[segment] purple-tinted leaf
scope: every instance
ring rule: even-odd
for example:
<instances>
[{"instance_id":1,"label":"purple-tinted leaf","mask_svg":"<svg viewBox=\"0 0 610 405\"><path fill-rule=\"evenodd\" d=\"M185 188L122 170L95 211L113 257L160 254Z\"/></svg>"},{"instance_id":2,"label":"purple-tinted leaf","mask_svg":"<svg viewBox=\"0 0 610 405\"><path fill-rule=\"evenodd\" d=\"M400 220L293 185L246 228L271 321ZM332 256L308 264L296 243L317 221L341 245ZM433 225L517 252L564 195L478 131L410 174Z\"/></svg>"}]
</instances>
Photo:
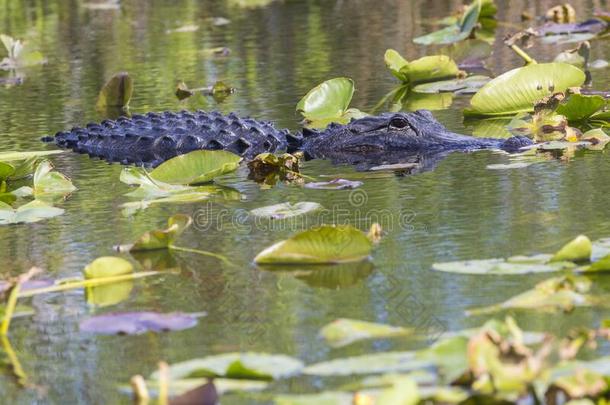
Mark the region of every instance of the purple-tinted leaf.
<instances>
[{"instance_id":1,"label":"purple-tinted leaf","mask_svg":"<svg viewBox=\"0 0 610 405\"><path fill-rule=\"evenodd\" d=\"M585 33L593 33L595 34L604 31L607 27L606 23L597 19L590 19L580 23L567 23L565 24L549 23L535 29L536 33L541 36L566 34Z\"/></svg>"},{"instance_id":2,"label":"purple-tinted leaf","mask_svg":"<svg viewBox=\"0 0 610 405\"><path fill-rule=\"evenodd\" d=\"M39 280L29 280L21 284L20 290L22 291L47 287L52 286L55 282L52 280L46 280L43 279ZM4 281L0 281L0 293L4 292L11 287L11 283Z\"/></svg>"},{"instance_id":3,"label":"purple-tinted leaf","mask_svg":"<svg viewBox=\"0 0 610 405\"><path fill-rule=\"evenodd\" d=\"M113 313L104 315L96 316L86 319L80 323L80 330L86 332L111 335L116 334L122 334L135 335L144 333L148 331L159 332L165 331L180 330L191 328L197 324L196 316L182 313L171 313L165 314L153 312L128 312L124 313Z\"/></svg>"},{"instance_id":4,"label":"purple-tinted leaf","mask_svg":"<svg viewBox=\"0 0 610 405\"><path fill-rule=\"evenodd\" d=\"M327 182L313 182L305 184L305 188L318 189L330 189L334 190L345 189L351 189L359 187L363 184L361 181L352 181L344 179L334 179Z\"/></svg>"},{"instance_id":5,"label":"purple-tinted leaf","mask_svg":"<svg viewBox=\"0 0 610 405\"><path fill-rule=\"evenodd\" d=\"M169 405L215 405L218 403L219 397L213 381L207 383L189 391L177 397L170 399Z\"/></svg>"}]
</instances>

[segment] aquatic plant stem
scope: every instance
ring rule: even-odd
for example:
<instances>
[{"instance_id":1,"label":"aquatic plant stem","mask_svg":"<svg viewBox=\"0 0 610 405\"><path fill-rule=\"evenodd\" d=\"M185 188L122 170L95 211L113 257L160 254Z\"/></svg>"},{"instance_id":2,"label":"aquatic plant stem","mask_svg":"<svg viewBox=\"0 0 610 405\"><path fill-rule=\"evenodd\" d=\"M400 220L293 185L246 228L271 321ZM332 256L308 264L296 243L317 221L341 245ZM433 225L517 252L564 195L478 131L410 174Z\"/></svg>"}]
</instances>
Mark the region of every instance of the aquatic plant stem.
<instances>
[{"instance_id":1,"label":"aquatic plant stem","mask_svg":"<svg viewBox=\"0 0 610 405\"><path fill-rule=\"evenodd\" d=\"M28 384L28 379L27 375L23 369L19 360L7 336L3 334L0 338L0 342L3 349L8 359L11 366L13 375L16 377L17 381L21 386L26 387Z\"/></svg>"},{"instance_id":2,"label":"aquatic plant stem","mask_svg":"<svg viewBox=\"0 0 610 405\"><path fill-rule=\"evenodd\" d=\"M159 366L158 385L159 385L158 392L158 405L169 405L168 394L169 396L169 367L167 363L162 361L163 362L159 362Z\"/></svg>"},{"instance_id":3,"label":"aquatic plant stem","mask_svg":"<svg viewBox=\"0 0 610 405\"><path fill-rule=\"evenodd\" d=\"M134 393L134 401L136 405L148 405L150 397L144 378L140 375L135 375L130 379L130 383Z\"/></svg>"},{"instance_id":4,"label":"aquatic plant stem","mask_svg":"<svg viewBox=\"0 0 610 405\"><path fill-rule=\"evenodd\" d=\"M11 319L15 310L20 289L20 281L17 281L11 290L7 302L4 317L0 326L0 335L5 336L8 334L9 326L10 328Z\"/></svg>"},{"instance_id":5,"label":"aquatic plant stem","mask_svg":"<svg viewBox=\"0 0 610 405\"><path fill-rule=\"evenodd\" d=\"M509 46L512 50L526 62L526 64L537 64L537 61L529 56L528 54L515 44L513 44Z\"/></svg>"},{"instance_id":6,"label":"aquatic plant stem","mask_svg":"<svg viewBox=\"0 0 610 405\"><path fill-rule=\"evenodd\" d=\"M221 261L226 264L232 266L236 266L228 259L222 255L207 251L200 250L196 249L177 246L173 245L168 245L169 249L202 255L207 256L213 257Z\"/></svg>"},{"instance_id":7,"label":"aquatic plant stem","mask_svg":"<svg viewBox=\"0 0 610 405\"><path fill-rule=\"evenodd\" d=\"M52 286L35 289L32 289L24 291L19 294L19 298L23 298L45 293L58 292L79 288L90 287L131 280L159 274L169 274L155 271L149 271L147 272L141 272L124 275L100 278L78 281L70 281L58 284Z\"/></svg>"}]
</instances>

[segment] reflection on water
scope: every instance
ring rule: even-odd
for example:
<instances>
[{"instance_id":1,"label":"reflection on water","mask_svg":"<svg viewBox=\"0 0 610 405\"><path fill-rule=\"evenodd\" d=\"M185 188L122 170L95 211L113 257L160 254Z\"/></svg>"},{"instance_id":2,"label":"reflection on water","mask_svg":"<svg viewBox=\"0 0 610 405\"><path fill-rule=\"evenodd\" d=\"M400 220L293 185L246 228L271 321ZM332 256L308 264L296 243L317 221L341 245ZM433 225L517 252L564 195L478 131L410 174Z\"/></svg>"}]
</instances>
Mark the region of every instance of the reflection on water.
<instances>
[{"instance_id":1,"label":"reflection on water","mask_svg":"<svg viewBox=\"0 0 610 405\"><path fill-rule=\"evenodd\" d=\"M229 268L216 259L183 252L157 252L132 258L142 268L166 269L163 276L134 281L130 288L101 295L103 303L117 303L100 309L87 304L91 294L79 291L34 298L35 316L14 321L10 341L30 379L43 388L43 403L129 403L115 388L134 374L152 372L160 358L172 362L226 351L249 350L284 352L310 362L334 356L316 337L319 327L340 316L421 328L431 323L453 330L478 324L483 320L464 318L464 308L485 305L512 295L537 281L540 276L485 278L431 272L432 262L551 251L580 232L594 238L610 235L610 220L606 209L610 186L598 177L610 169L605 153L586 151L568 160L554 160L511 171L487 171L486 165L508 162L506 155L484 152L451 154L432 171L412 176L356 173L352 166L332 166L328 161L305 161L303 171L307 176L332 175L364 181L362 199L350 199L350 190L316 190L281 184L268 190L248 180L245 168L219 181L232 190L222 199L174 206L159 204L125 218L120 211L130 187L118 181L121 167L68 152L52 158L58 170L71 177L78 190L58 205L67 213L39 224L0 227L0 260L5 274L17 274L37 264L53 277L77 275L95 257L114 254L112 246L131 242L144 232L164 225L168 216L180 212L196 216L203 209L214 218L214 227L193 227L180 237L180 246L222 253L238 266ZM299 98L320 81L336 76L352 76L357 86L352 105L367 112L398 84L384 68L383 53L393 47L411 61L435 49L412 45L411 38L432 31L429 20L459 6L460 1L284 0L253 8L240 8L241 1L124 0L115 11L84 8L74 1L0 0L0 31L25 39L48 58L48 65L25 69L22 85L0 87L0 150L44 149L39 137L104 117L94 109L98 90L117 71L128 71L136 83L130 112L193 109L228 111L274 121L278 127L299 128L294 107ZM388 212L385 236L369 263L287 273L263 271L251 265L252 258L265 247L301 229L255 227L241 214L249 209L285 202L312 201L349 214L332 220L352 223L364 230L370 226L370 212ZM87 314L131 310L208 312L196 328L182 332L131 337L95 337L78 332L78 321ZM468 105L468 96L435 95L410 98L401 108L436 107L435 116L453 131L498 136L496 128L463 127L461 110ZM543 1L498 1L500 23L495 36L502 39L525 11L537 16L550 5ZM522 327L560 331L573 323L596 324L598 314L584 310L565 317L519 315ZM237 90L220 103L199 93L181 102L174 95L177 80L194 88L211 85L220 79ZM486 67L495 74L522 64L518 57L496 41ZM0 388L7 403L34 403L39 394L34 390L20 390L9 377L0 377ZM553 59L559 48L543 44L532 50L540 61ZM594 88L607 89L610 79L607 69L593 71ZM592 45L592 60L608 55L608 43L599 41ZM597 2L574 1L574 5L584 17ZM374 346L385 350L401 348L400 341ZM193 31L165 33L191 24L199 27ZM209 52L218 46L231 49L228 55ZM228 18L230 24L215 26L214 17ZM343 354L360 354L362 347L346 348ZM602 278L595 283L607 289Z\"/></svg>"}]
</instances>

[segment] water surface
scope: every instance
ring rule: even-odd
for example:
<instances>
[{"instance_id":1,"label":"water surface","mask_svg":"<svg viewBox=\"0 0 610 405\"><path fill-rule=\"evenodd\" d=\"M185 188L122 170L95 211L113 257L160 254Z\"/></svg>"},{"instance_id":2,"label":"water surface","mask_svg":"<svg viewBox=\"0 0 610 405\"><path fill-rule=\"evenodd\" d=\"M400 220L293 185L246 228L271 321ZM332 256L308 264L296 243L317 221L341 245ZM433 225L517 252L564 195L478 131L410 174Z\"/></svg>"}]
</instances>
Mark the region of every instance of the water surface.
<instances>
[{"instance_id":1,"label":"water surface","mask_svg":"<svg viewBox=\"0 0 610 405\"><path fill-rule=\"evenodd\" d=\"M594 238L610 236L610 216L606 210L610 186L603 178L610 168L606 152L583 152L568 161L551 161L512 171L490 171L485 165L506 162L508 157L492 152L450 155L434 171L418 175L368 178L358 192L312 190L284 185L265 191L248 179L244 169L219 181L241 193L241 198L177 206L157 206L128 218L120 212L128 187L118 181L121 167L68 152L52 159L59 170L71 177L79 190L58 205L66 210L65 215L41 223L0 228L0 260L3 276L16 275L36 264L53 277L77 276L88 262L99 256L113 254L112 246L132 241L144 231L164 224L169 215L179 212L195 215L199 224L180 238L181 245L218 252L231 258L238 267L228 267L214 259L183 253L138 259L137 264L155 263L176 269L177 273L136 282L127 300L106 308L90 308L82 291L34 298L36 315L13 323L10 338L26 371L41 390L20 390L9 376L0 378L0 389L7 403L61 403L80 404L130 402L115 387L137 373L150 374L159 360L174 362L228 351L249 350L285 353L310 362L351 354L414 347L417 342L360 343L341 350L331 350L315 337L320 326L341 316L419 328L435 338L444 331L478 325L485 320L464 317L465 308L493 303L530 287L540 276L502 277L472 277L431 272L430 265L437 261L494 257L552 251L580 232ZM299 98L319 82L338 75L354 78L357 88L353 105L367 112L396 84L383 65L383 52L391 46L411 60L435 50L414 45L410 38L432 30L426 22L460 6L458 1L339 0L279 1L262 8L240 8L237 1L124 0L119 11L94 11L81 7L77 1L4 1L0 2L0 31L27 40L47 56L48 65L25 70L26 79L21 86L0 88L0 150L41 149L40 136L103 118L95 110L96 95L105 80L117 71L128 71L136 82L131 112L191 109L220 110L274 121L279 127L299 129L294 107ZM264 247L318 221L348 222L366 230L374 217L381 214L387 234L373 254L372 264L354 265L309 277L265 271L252 266L252 258ZM78 322L89 314L137 310L208 312L196 327L187 331L131 337L95 337L78 332ZM337 215L286 226L256 226L244 216L245 210L285 201L317 201ZM594 326L607 313L581 309L569 315L516 314L523 327L560 332L574 324ZM547 4L531 1L499 1L497 39L519 26L521 11L542 14ZM196 88L222 79L238 90L221 103L200 94L180 103L173 94L178 79ZM463 96L435 115L452 130L468 133L473 129L463 126L461 110L469 103ZM520 59L497 41L487 65L495 75L521 64ZM304 165L305 174L357 178L354 168L313 160ZM275 392L311 389L312 381L298 380L276 385ZM560 48L539 45L531 52L540 60L551 60ZM593 72L595 89L607 89L610 79L608 70ZM591 14L594 2L572 1L582 18ZM608 42L593 43L592 59L609 54ZM204 50L224 46L232 51L228 57L209 57ZM199 25L196 32L166 33L184 25ZM230 25L214 26L213 17L228 17ZM598 279L599 289L610 289L607 279Z\"/></svg>"}]
</instances>

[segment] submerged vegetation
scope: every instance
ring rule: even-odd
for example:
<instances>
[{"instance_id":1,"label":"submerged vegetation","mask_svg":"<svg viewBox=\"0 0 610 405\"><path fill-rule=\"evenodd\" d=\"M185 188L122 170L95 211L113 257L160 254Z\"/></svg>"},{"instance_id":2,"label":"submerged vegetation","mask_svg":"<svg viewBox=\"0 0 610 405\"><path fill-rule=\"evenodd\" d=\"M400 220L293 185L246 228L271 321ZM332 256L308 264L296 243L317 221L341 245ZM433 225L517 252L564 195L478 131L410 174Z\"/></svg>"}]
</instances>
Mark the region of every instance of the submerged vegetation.
<instances>
[{"instance_id":1,"label":"submerged vegetation","mask_svg":"<svg viewBox=\"0 0 610 405\"><path fill-rule=\"evenodd\" d=\"M390 323L386 308L364 319L341 316L328 324L316 324L319 339L331 354L289 356L269 347L267 351L241 351L229 346L205 347L204 356L184 360L170 351L165 355L181 360L133 377L131 381L114 381L120 391L134 396L138 403L181 404L214 404L232 392L263 403L387 405L400 404L537 403L603 404L610 395L610 358L606 356L610 330L609 320L568 328L562 336L538 329L522 329L513 317L524 311L543 316L565 316L583 307L608 310L610 296L596 282L610 270L610 242L580 235L555 252L434 263L429 270L433 276L523 278L518 295L499 293L486 306L472 305L461 315L476 320L476 328L446 331L433 339L424 327ZM172 278L196 279L200 275L177 271L161 262L201 255L214 263L200 270L221 279L225 272L256 272L251 281L254 294L263 294L257 279L286 273L312 287L325 286L331 294L369 277L377 260L375 246L388 240L380 223L349 225L332 216L311 227L307 218L333 209L310 199L331 192L357 209L362 206L357 194L370 178L399 178L426 161L374 165L367 173L319 176L312 173L302 153L276 155L265 152L246 162L239 156L223 150L198 150L164 161L155 168L123 167L112 179L123 195L117 205L129 220L149 214L156 206L163 215L164 226L141 229L131 243L115 246L113 256L100 256L84 267L81 274L63 278L35 267L16 277L5 275L0 290L4 297L0 337L3 366L21 387L34 388L29 368L24 368L10 343L12 321L35 324L36 299L52 293L81 292L91 311L78 321L79 333L90 335L133 335L186 331L208 321L206 312L165 311L160 304L141 304L128 311L97 313L100 308L113 308L137 294L156 296L152 291ZM512 164L486 166L491 169L520 169L535 163L571 157L576 148L603 152L610 138L606 132L610 118L607 93L591 91L589 50L608 34L608 14L599 12L595 18L578 23L575 9L566 3L546 11L543 25L524 28L504 41L525 63L493 77L485 67L499 23L494 0L475 0L452 15L432 23L444 27L411 40L417 45L436 46L433 54L409 60L393 49L386 49L382 60L398 84L368 112L351 106L357 85L348 77L331 78L315 86L298 101L294 109L302 117L306 132L388 110L443 109L462 96L464 118L481 125L496 119L503 131L532 138L536 143L510 156ZM63 161L55 156L59 151L13 151L0 153L0 225L9 230L57 217L76 206L63 203L87 189L63 174ZM267 221L268 248L248 253L252 268L243 268L211 246L204 250L182 241L195 228L207 231L198 211L181 214L211 201L238 207L250 195L249 185L263 193L274 187L294 192L294 199L265 203L241 212L231 225ZM112 76L97 94L96 110L105 117L130 114L130 108L149 108L133 97L137 78L123 71ZM1 35L7 54L0 67L20 76L24 69L47 62L43 56L12 37ZM172 93L183 102L201 92L220 104L237 89L216 78L209 87L190 88L181 80ZM578 42L576 49L557 53L555 60L539 63L526 52L524 43L537 40L555 44ZM180 35L198 32L200 27L187 21L177 21L161 31L168 41L180 41ZM118 1L84 3L84 9L114 12L122 7ZM258 10L273 0L229 0L231 6ZM291 221L302 221L306 228L286 235L274 231ZM309 296L286 297L277 278L278 300L293 299L306 308ZM202 50L206 58L229 56L227 47ZM210 17L206 20L213 28L235 23L230 18ZM247 171L250 183L244 187L226 180ZM543 273L553 273L551 278L532 280L526 277ZM137 285L144 279L156 280L139 291ZM159 253L160 261L138 256ZM278 382L306 381L302 386ZM138 337L128 336L121 342L132 342ZM412 346L411 350L395 349L403 345ZM302 357L318 359L308 363Z\"/></svg>"}]
</instances>

